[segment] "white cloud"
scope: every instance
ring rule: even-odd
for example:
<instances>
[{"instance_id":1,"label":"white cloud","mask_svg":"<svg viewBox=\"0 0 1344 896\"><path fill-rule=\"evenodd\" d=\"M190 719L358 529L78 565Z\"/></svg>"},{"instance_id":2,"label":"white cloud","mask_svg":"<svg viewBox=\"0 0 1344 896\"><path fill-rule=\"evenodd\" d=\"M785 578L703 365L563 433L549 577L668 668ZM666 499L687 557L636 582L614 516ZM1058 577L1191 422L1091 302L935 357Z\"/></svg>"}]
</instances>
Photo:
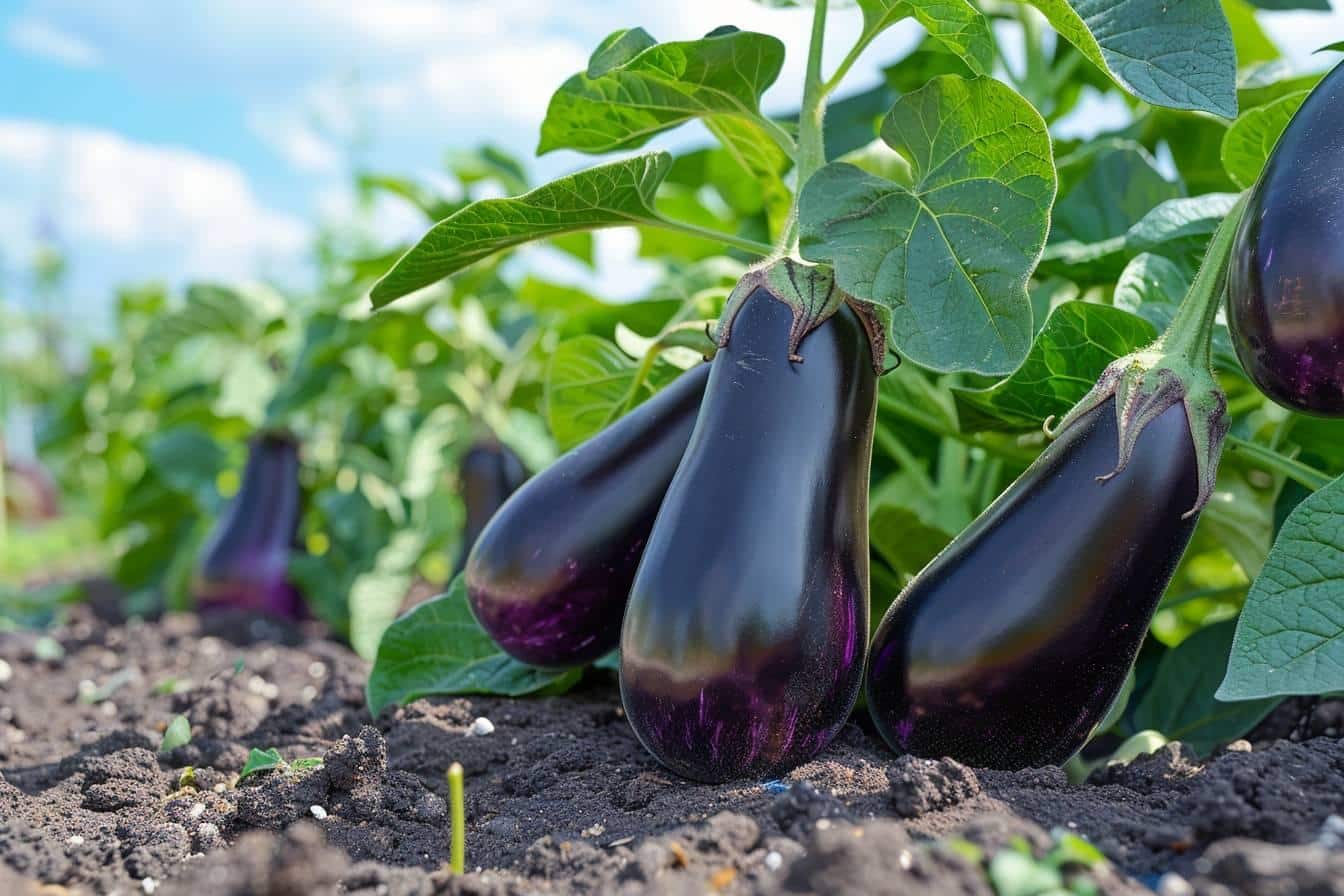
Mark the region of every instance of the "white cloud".
<instances>
[{"instance_id":1,"label":"white cloud","mask_svg":"<svg viewBox=\"0 0 1344 896\"><path fill-rule=\"evenodd\" d=\"M19 17L12 21L6 31L6 40L12 46L21 51L77 68L90 68L98 66L102 60L101 54L93 45L40 19L29 17Z\"/></svg>"},{"instance_id":2,"label":"white cloud","mask_svg":"<svg viewBox=\"0 0 1344 896\"><path fill-rule=\"evenodd\" d=\"M342 159L340 150L321 134L308 122L294 118L284 112L258 108L248 114L249 126L298 170L315 174L329 174L339 171Z\"/></svg>"},{"instance_id":3,"label":"white cloud","mask_svg":"<svg viewBox=\"0 0 1344 896\"><path fill-rule=\"evenodd\" d=\"M143 256L168 267L141 271L139 276L193 277L243 274L271 261L296 258L308 243L308 229L296 218L266 208L256 196L242 171L235 164L180 148L141 144L107 131L22 120L0 120L0 181L12 204L27 211L26 220L35 220L39 214L52 219L60 232L75 248L77 265L81 253Z\"/></svg>"}]
</instances>

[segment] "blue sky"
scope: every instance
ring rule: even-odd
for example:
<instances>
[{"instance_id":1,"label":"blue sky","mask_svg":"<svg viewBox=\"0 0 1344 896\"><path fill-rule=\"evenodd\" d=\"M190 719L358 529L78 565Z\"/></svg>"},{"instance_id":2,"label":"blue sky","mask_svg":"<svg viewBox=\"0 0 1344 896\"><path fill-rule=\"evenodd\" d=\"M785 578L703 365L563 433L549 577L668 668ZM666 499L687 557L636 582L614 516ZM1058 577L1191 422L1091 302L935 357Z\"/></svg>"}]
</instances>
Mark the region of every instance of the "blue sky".
<instances>
[{"instance_id":1,"label":"blue sky","mask_svg":"<svg viewBox=\"0 0 1344 896\"><path fill-rule=\"evenodd\" d=\"M613 29L640 23L661 40L695 37L720 24L770 31L788 43L789 63L766 103L770 111L796 104L809 13L766 9L748 0L700 0L638 5L610 0L560 3L553 0L383 0L371 4L338 0L0 0L0 295L22 299L27 291L26 266L39 231L53 232L70 257L70 326L78 331L99 318L117 283L145 279L230 278L301 271L314 220L350 214L349 174L352 164L389 172L438 177L445 151L489 140L530 158L546 99L563 78L582 67L591 48ZM1299 62L1319 44L1344 37L1344 17L1338 13L1266 15L1269 31ZM885 34L851 76L855 88L875 82L880 64L898 55L919 36L912 25ZM417 233L422 224L411 211L389 203L379 209L374 224L389 242ZM616 283L632 263L629 237L610 233L601 242L606 271L598 285ZM856 10L834 13L827 55L833 61L845 52L859 24ZM557 153L531 163L536 177L551 176L592 162L571 153ZM1077 125L1093 128L1108 118L1106 107L1090 106ZM683 143L697 139L694 130L670 138Z\"/></svg>"}]
</instances>

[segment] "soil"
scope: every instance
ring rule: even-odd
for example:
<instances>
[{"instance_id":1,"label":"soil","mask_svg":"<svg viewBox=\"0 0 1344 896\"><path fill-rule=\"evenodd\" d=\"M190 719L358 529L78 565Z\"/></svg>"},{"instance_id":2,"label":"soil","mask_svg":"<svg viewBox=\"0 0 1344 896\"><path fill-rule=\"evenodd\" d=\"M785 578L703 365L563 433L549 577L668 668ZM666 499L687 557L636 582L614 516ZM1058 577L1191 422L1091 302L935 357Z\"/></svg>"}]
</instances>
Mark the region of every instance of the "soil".
<instances>
[{"instance_id":1,"label":"soil","mask_svg":"<svg viewBox=\"0 0 1344 896\"><path fill-rule=\"evenodd\" d=\"M1041 856L1061 830L1083 836L1110 861L1065 869L1076 890L1115 894L1303 896L1344 892L1344 701L1289 701L1251 736L1200 762L1179 744L1072 786L1055 767L1008 774L892 755L859 723L850 723L823 756L777 781L708 786L677 780L642 751L625 722L610 673L594 673L571 695L540 699L428 698L370 719L363 702L364 663L316 629L285 630L253 621L170 616L156 622L113 623L82 607L51 633L0 633L0 893L395 894L723 893L728 894L870 893L993 894L990 859L1017 842ZM466 767L468 874L443 871L450 839L444 770L454 760ZM286 761L321 756L321 768L286 767L237 778L252 748L276 748ZM191 742L160 754L161 733L178 713L190 721Z\"/></svg>"}]
</instances>

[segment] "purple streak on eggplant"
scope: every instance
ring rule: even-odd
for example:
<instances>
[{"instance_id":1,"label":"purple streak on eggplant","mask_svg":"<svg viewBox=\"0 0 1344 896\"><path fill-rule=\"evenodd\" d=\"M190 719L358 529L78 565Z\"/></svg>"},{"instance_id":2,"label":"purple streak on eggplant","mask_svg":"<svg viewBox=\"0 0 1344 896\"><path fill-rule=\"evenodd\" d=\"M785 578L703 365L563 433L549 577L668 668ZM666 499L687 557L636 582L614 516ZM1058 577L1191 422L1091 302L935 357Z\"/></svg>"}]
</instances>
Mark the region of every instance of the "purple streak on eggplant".
<instances>
[{"instance_id":1,"label":"purple streak on eggplant","mask_svg":"<svg viewBox=\"0 0 1344 896\"><path fill-rule=\"evenodd\" d=\"M845 306L806 336L800 347L803 362L789 362L793 310L760 286L749 295L732 324L731 340L717 353L693 437L661 509L631 593L621 641L621 690L627 716L641 742L665 766L684 777L705 781L777 776L822 751L847 719L860 691L868 627L867 495L877 382L868 334L853 311Z\"/></svg>"},{"instance_id":2,"label":"purple streak on eggplant","mask_svg":"<svg viewBox=\"0 0 1344 896\"><path fill-rule=\"evenodd\" d=\"M471 445L462 457L459 468L461 495L466 511L461 548L454 568L456 574L465 568L471 549L490 520L505 502L528 479L528 473L521 460L511 448L494 439L482 439Z\"/></svg>"},{"instance_id":3,"label":"purple streak on eggplant","mask_svg":"<svg viewBox=\"0 0 1344 896\"><path fill-rule=\"evenodd\" d=\"M1187 416L1179 403L1165 410L1142 430L1127 467L1106 482L1097 480L1115 470L1118 435L1113 398L1071 423L1020 478L916 577L888 610L874 637L866 688L868 705L879 732L895 751L930 758L948 756L971 766L1016 769L1061 763L1080 748L1118 693L1148 629L1152 615L1190 539L1198 514L1182 518L1197 497L1199 477Z\"/></svg>"},{"instance_id":4,"label":"purple streak on eggplant","mask_svg":"<svg viewBox=\"0 0 1344 896\"><path fill-rule=\"evenodd\" d=\"M1344 66L1337 66L1310 94L1287 126L1252 192L1236 240L1228 285L1228 319L1239 360L1254 383L1275 402L1291 409L1324 416L1344 416L1344 173Z\"/></svg>"},{"instance_id":5,"label":"purple streak on eggplant","mask_svg":"<svg viewBox=\"0 0 1344 896\"><path fill-rule=\"evenodd\" d=\"M480 535L465 567L469 601L479 623L504 651L522 662L545 667L576 666L593 661L616 647L630 586L660 504L689 440L710 370L708 364L691 370L617 422L569 452L520 488L492 518Z\"/></svg>"},{"instance_id":6,"label":"purple streak on eggplant","mask_svg":"<svg viewBox=\"0 0 1344 896\"><path fill-rule=\"evenodd\" d=\"M288 577L288 566L296 541L302 509L299 475L299 445L292 437L278 433L264 433L252 439L241 485L208 538L193 585L199 611L226 609L247 611L292 620L306 617L304 601Z\"/></svg>"}]
</instances>

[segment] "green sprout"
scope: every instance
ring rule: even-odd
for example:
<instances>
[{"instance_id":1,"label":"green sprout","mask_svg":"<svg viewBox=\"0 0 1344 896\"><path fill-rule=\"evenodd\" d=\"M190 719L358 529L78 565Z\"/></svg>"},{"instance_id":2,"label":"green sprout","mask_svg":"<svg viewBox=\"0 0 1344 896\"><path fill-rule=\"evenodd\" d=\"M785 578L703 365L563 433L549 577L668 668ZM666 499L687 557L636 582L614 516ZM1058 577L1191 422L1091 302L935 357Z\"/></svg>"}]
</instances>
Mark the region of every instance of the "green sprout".
<instances>
[{"instance_id":1,"label":"green sprout","mask_svg":"<svg viewBox=\"0 0 1344 896\"><path fill-rule=\"evenodd\" d=\"M446 774L449 791L449 798L451 817L451 842L449 867L454 874L463 874L465 867L465 818L464 795L464 773L462 765L454 761L449 767Z\"/></svg>"}]
</instances>

